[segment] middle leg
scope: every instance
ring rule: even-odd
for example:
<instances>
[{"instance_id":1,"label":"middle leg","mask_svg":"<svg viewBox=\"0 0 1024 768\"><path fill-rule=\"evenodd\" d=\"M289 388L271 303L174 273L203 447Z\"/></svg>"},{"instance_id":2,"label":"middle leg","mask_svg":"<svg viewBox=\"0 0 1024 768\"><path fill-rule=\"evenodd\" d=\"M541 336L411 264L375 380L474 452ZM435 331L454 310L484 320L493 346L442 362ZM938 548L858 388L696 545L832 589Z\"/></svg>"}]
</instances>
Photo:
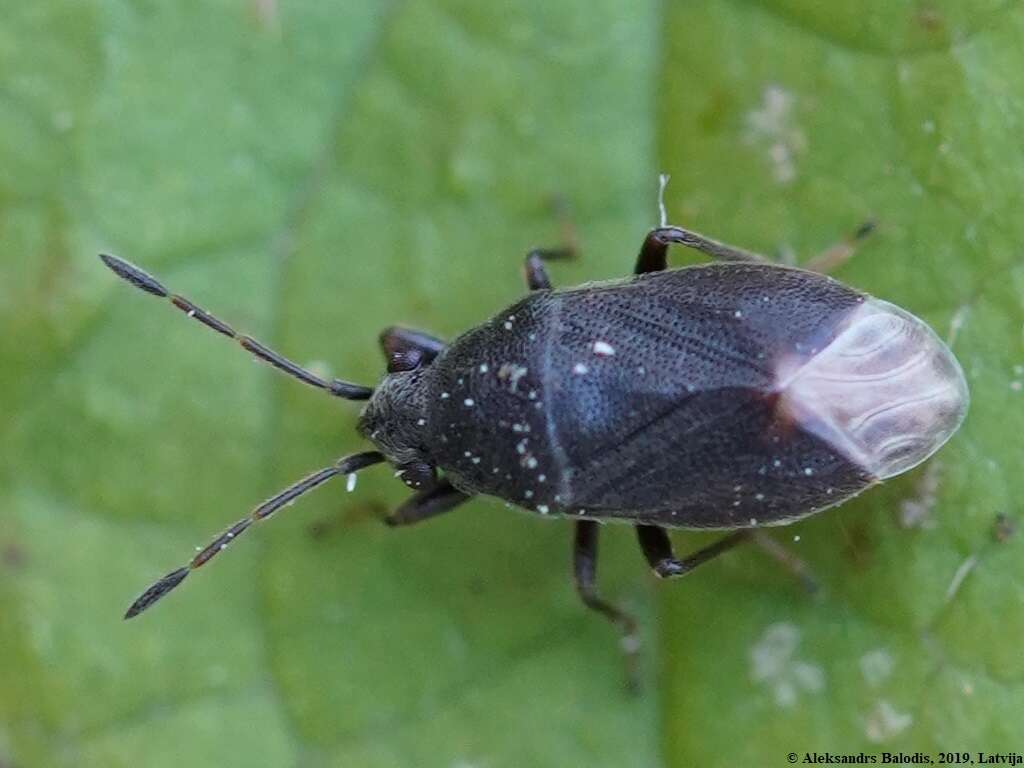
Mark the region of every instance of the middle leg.
<instances>
[{"instance_id":1,"label":"middle leg","mask_svg":"<svg viewBox=\"0 0 1024 768\"><path fill-rule=\"evenodd\" d=\"M551 289L552 285L545 266L545 261L554 260L571 260L578 256L578 241L572 216L565 202L561 198L556 198L551 202L561 227L563 246L552 248L536 248L530 251L525 258L524 269L525 280L530 291Z\"/></svg>"},{"instance_id":2,"label":"middle leg","mask_svg":"<svg viewBox=\"0 0 1024 768\"><path fill-rule=\"evenodd\" d=\"M636 621L633 616L603 599L598 595L596 582L599 524L592 520L581 520L576 523L574 545L573 567L576 590L584 604L618 626L620 630L622 647L626 657L627 671L627 683L633 690L639 686L639 670L638 659L640 644Z\"/></svg>"},{"instance_id":3,"label":"middle leg","mask_svg":"<svg viewBox=\"0 0 1024 768\"><path fill-rule=\"evenodd\" d=\"M561 247L563 248L535 249L529 252L525 260L524 266L525 280L530 291L551 289L552 285L545 266L545 260L567 260L575 258L576 252L573 247Z\"/></svg>"}]
</instances>

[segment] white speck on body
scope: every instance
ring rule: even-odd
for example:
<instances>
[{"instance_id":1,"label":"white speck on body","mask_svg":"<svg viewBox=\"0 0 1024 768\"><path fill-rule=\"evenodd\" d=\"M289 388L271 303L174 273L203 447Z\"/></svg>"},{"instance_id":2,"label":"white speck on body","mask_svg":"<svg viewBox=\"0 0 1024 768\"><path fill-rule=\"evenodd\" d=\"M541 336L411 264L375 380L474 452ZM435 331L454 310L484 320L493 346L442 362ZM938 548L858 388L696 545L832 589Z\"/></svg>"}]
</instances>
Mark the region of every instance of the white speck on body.
<instances>
[{"instance_id":1,"label":"white speck on body","mask_svg":"<svg viewBox=\"0 0 1024 768\"><path fill-rule=\"evenodd\" d=\"M777 468L782 466L781 465L781 461L777 459L773 460L773 466Z\"/></svg>"},{"instance_id":2,"label":"white speck on body","mask_svg":"<svg viewBox=\"0 0 1024 768\"><path fill-rule=\"evenodd\" d=\"M588 366L581 362L580 363L576 363L573 369L573 372L578 375L583 375L588 374L589 370Z\"/></svg>"},{"instance_id":3,"label":"white speck on body","mask_svg":"<svg viewBox=\"0 0 1024 768\"><path fill-rule=\"evenodd\" d=\"M807 468L804 468L803 472L805 476L809 476L813 475L813 469L809 467L805 467Z\"/></svg>"},{"instance_id":4,"label":"white speck on body","mask_svg":"<svg viewBox=\"0 0 1024 768\"><path fill-rule=\"evenodd\" d=\"M530 469L536 469L538 465L538 461L534 456L529 456L526 460L526 466Z\"/></svg>"},{"instance_id":5,"label":"white speck on body","mask_svg":"<svg viewBox=\"0 0 1024 768\"><path fill-rule=\"evenodd\" d=\"M796 625L786 622L778 622L768 626L750 651L750 677L753 683L767 686L778 706L788 708L794 706L802 692L814 693L824 689L825 679L823 670L818 666L797 658L797 650L800 644L800 633Z\"/></svg>"},{"instance_id":6,"label":"white speck on body","mask_svg":"<svg viewBox=\"0 0 1024 768\"><path fill-rule=\"evenodd\" d=\"M512 330L513 326L511 321L506 321L504 324L504 328L507 330Z\"/></svg>"},{"instance_id":7,"label":"white speck on body","mask_svg":"<svg viewBox=\"0 0 1024 768\"><path fill-rule=\"evenodd\" d=\"M614 347L607 342L602 340L598 340L593 343L593 351L595 355L602 356L612 356L616 353Z\"/></svg>"},{"instance_id":8,"label":"white speck on body","mask_svg":"<svg viewBox=\"0 0 1024 768\"><path fill-rule=\"evenodd\" d=\"M534 494L533 490L529 490L525 491L524 496L527 499L532 499Z\"/></svg>"},{"instance_id":9,"label":"white speck on body","mask_svg":"<svg viewBox=\"0 0 1024 768\"><path fill-rule=\"evenodd\" d=\"M742 311L738 310L737 309L734 313L734 317L740 320L743 316Z\"/></svg>"},{"instance_id":10,"label":"white speck on body","mask_svg":"<svg viewBox=\"0 0 1024 768\"><path fill-rule=\"evenodd\" d=\"M515 392L521 379L528 373L529 368L512 363L504 363L500 368L497 375L503 381L507 381L509 386L510 391Z\"/></svg>"},{"instance_id":11,"label":"white speck on body","mask_svg":"<svg viewBox=\"0 0 1024 768\"><path fill-rule=\"evenodd\" d=\"M757 518L752 517L751 519L750 517L749 523L751 527L756 527L757 525Z\"/></svg>"},{"instance_id":12,"label":"white speck on body","mask_svg":"<svg viewBox=\"0 0 1024 768\"><path fill-rule=\"evenodd\" d=\"M884 699L880 699L873 710L865 717L865 735L870 742L881 743L887 741L910 727L913 722L913 717L910 713L900 712L890 703Z\"/></svg>"},{"instance_id":13,"label":"white speck on body","mask_svg":"<svg viewBox=\"0 0 1024 768\"><path fill-rule=\"evenodd\" d=\"M545 515L549 513L549 506L541 504L543 505L538 505L537 510L540 514Z\"/></svg>"},{"instance_id":14,"label":"white speck on body","mask_svg":"<svg viewBox=\"0 0 1024 768\"><path fill-rule=\"evenodd\" d=\"M479 366L479 372L482 373L487 373L489 369L489 368L488 364L484 363Z\"/></svg>"},{"instance_id":15,"label":"white speck on body","mask_svg":"<svg viewBox=\"0 0 1024 768\"><path fill-rule=\"evenodd\" d=\"M464 457L469 458L473 455L472 454L470 451L465 451L464 453Z\"/></svg>"},{"instance_id":16,"label":"white speck on body","mask_svg":"<svg viewBox=\"0 0 1024 768\"><path fill-rule=\"evenodd\" d=\"M538 482L542 483L546 482L547 479L546 474L541 474L537 477Z\"/></svg>"},{"instance_id":17,"label":"white speck on body","mask_svg":"<svg viewBox=\"0 0 1024 768\"><path fill-rule=\"evenodd\" d=\"M467 407L472 407L475 405L475 401L471 398L466 398L464 401L464 405Z\"/></svg>"},{"instance_id":18,"label":"white speck on body","mask_svg":"<svg viewBox=\"0 0 1024 768\"><path fill-rule=\"evenodd\" d=\"M426 422L427 421L423 418L419 418L417 421L417 425L420 426L425 426Z\"/></svg>"},{"instance_id":19,"label":"white speck on body","mask_svg":"<svg viewBox=\"0 0 1024 768\"><path fill-rule=\"evenodd\" d=\"M442 392L440 396L440 399L448 399L450 396L448 392Z\"/></svg>"},{"instance_id":20,"label":"white speck on body","mask_svg":"<svg viewBox=\"0 0 1024 768\"><path fill-rule=\"evenodd\" d=\"M477 456L473 456L471 460L473 464L478 465L476 464L480 464L481 460L481 457Z\"/></svg>"},{"instance_id":21,"label":"white speck on body","mask_svg":"<svg viewBox=\"0 0 1024 768\"><path fill-rule=\"evenodd\" d=\"M349 493L353 492L355 490L357 483L357 475L354 473L350 473L347 478L346 488Z\"/></svg>"},{"instance_id":22,"label":"white speck on body","mask_svg":"<svg viewBox=\"0 0 1024 768\"><path fill-rule=\"evenodd\" d=\"M758 501L763 501L765 497L763 493L758 493L756 494L755 495L755 499Z\"/></svg>"},{"instance_id":23,"label":"white speck on body","mask_svg":"<svg viewBox=\"0 0 1024 768\"><path fill-rule=\"evenodd\" d=\"M190 318L194 318L196 313L195 314L195 310L189 310L186 315Z\"/></svg>"}]
</instances>

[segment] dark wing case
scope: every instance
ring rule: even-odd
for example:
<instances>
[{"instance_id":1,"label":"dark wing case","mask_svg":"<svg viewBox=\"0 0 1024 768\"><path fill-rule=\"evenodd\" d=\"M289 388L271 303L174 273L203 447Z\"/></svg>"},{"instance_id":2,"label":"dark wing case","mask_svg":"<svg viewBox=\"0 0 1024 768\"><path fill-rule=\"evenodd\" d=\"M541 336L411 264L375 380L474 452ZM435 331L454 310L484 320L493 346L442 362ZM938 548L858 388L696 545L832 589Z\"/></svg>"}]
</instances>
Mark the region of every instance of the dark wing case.
<instances>
[{"instance_id":1,"label":"dark wing case","mask_svg":"<svg viewBox=\"0 0 1024 768\"><path fill-rule=\"evenodd\" d=\"M818 439L777 414L773 387L781 360L811 354L829 344L842 318L865 300L863 295L829 278L814 273L770 265L714 264L645 275L624 282L590 285L553 294L548 308L546 356L541 365L543 394L550 411L549 450L563 471L558 511L595 517L628 518L674 527L731 528L784 522L842 501L873 483L873 478Z\"/></svg>"}]
</instances>

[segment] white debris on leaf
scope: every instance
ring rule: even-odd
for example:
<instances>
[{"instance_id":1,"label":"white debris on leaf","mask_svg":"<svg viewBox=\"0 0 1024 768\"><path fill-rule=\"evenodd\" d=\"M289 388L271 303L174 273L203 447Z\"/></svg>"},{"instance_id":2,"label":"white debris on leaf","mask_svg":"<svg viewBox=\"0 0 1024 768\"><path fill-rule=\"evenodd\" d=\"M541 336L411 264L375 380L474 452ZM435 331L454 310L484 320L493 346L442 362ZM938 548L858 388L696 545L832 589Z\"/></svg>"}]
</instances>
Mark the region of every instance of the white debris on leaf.
<instances>
[{"instance_id":1,"label":"white debris on leaf","mask_svg":"<svg viewBox=\"0 0 1024 768\"><path fill-rule=\"evenodd\" d=\"M865 717L865 735L870 742L881 743L889 740L909 728L913 722L913 716L909 713L899 711L889 702L883 699L877 702L875 708Z\"/></svg>"},{"instance_id":2,"label":"white debris on leaf","mask_svg":"<svg viewBox=\"0 0 1024 768\"><path fill-rule=\"evenodd\" d=\"M797 658L797 652L800 642L800 631L793 623L779 622L768 626L750 651L751 681L768 688L778 706L786 708L794 706L802 693L814 693L824 689L825 679L823 670L818 666Z\"/></svg>"},{"instance_id":3,"label":"white debris on leaf","mask_svg":"<svg viewBox=\"0 0 1024 768\"><path fill-rule=\"evenodd\" d=\"M751 145L765 148L772 167L774 180L781 185L791 184L797 178L797 161L807 148L806 134L793 120L793 110L796 100L795 96L781 87L773 84L764 89L760 106L746 115L745 142Z\"/></svg>"},{"instance_id":4,"label":"white debris on leaf","mask_svg":"<svg viewBox=\"0 0 1024 768\"><path fill-rule=\"evenodd\" d=\"M876 687L885 681L891 674L894 666L894 660L890 653L884 649L880 648L864 654L859 661L860 670L865 681L869 686Z\"/></svg>"}]
</instances>

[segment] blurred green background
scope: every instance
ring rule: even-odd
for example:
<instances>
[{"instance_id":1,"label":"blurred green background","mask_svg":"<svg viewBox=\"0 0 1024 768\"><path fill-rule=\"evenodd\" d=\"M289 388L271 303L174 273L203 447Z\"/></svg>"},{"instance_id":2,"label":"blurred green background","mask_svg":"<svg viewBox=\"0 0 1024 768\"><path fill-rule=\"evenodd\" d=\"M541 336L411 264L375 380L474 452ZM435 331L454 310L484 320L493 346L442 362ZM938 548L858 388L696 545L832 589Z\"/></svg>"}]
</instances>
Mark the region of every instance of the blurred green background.
<instances>
[{"instance_id":1,"label":"blurred green background","mask_svg":"<svg viewBox=\"0 0 1024 768\"><path fill-rule=\"evenodd\" d=\"M0 552L0 766L439 766L443 767L785 765L787 752L1019 749L1024 695L1022 536L993 539L996 515L1020 515L1024 382L1023 5L1002 0L712 0L519 2L512 7L462 0L389 2L44 0L5 3L0 24ZM224 341L116 280L94 256L104 249L136 261L179 291L301 362L368 383L383 371L375 334L396 321L452 336L522 295L520 260L530 246L558 242L552 195L571 204L585 258L551 270L559 284L624 275L656 210L657 172L670 172L669 220L760 251L803 260L873 216L879 231L839 277L951 330L974 393L969 421L935 462L822 517L775 534L813 568L824 588L812 599L759 550L738 550L679 583L654 585L625 527L606 531L601 587L643 617L645 691L627 695L614 632L580 607L569 582L570 527L479 502L416 529L388 531L374 519L406 495L387 470L368 470L354 495L330 485L259 529L152 612L128 624L119 617L138 591L272 491L362 445L352 430L357 406L333 401L257 365ZM683 552L709 539L681 532L674 539Z\"/></svg>"}]
</instances>

